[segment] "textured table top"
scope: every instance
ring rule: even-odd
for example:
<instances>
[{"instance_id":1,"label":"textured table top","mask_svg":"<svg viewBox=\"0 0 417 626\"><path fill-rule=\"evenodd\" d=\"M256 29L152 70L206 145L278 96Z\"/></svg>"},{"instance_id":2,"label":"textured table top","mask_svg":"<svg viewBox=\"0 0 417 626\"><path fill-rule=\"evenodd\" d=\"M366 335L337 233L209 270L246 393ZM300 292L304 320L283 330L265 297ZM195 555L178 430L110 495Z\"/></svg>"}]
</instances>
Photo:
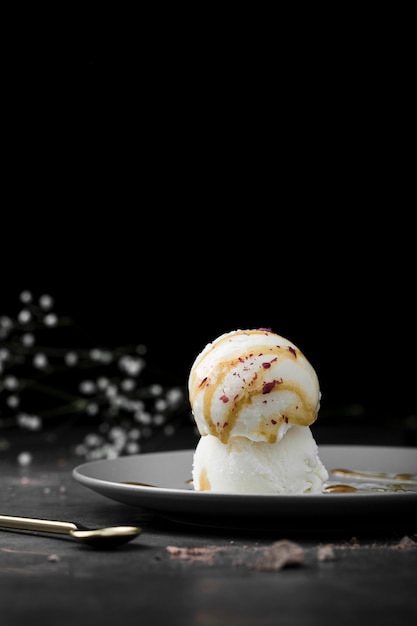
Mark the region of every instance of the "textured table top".
<instances>
[{"instance_id":1,"label":"textured table top","mask_svg":"<svg viewBox=\"0 0 417 626\"><path fill-rule=\"evenodd\" d=\"M119 621L126 626L130 624L226 625L327 624L375 623L400 625L414 623L417 616L417 530L405 534L393 528L382 533L335 532L312 536L279 532L222 530L175 523L144 513L142 509L115 502L88 489L73 479L72 470L81 460L73 454L71 447L58 442L38 441L34 447L32 462L25 467L17 464L16 457L22 445L17 435L7 450L0 451L1 482L0 513L78 522L87 526L127 524L141 525L144 531L130 543L112 550L94 549L80 544L68 537L35 532L0 530L0 591L1 623L7 626L26 624L36 618L43 625L95 624L110 625Z\"/></svg>"}]
</instances>

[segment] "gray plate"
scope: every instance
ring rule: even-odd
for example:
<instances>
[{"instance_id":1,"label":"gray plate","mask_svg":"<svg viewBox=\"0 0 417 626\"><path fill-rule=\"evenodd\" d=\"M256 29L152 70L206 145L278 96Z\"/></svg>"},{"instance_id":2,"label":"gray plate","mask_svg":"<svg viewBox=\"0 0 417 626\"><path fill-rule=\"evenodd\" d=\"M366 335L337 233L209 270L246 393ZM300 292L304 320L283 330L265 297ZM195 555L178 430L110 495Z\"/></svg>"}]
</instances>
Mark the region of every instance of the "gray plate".
<instances>
[{"instance_id":1,"label":"gray plate","mask_svg":"<svg viewBox=\"0 0 417 626\"><path fill-rule=\"evenodd\" d=\"M96 492L115 501L147 509L178 521L221 527L255 527L303 529L328 528L384 528L417 530L417 483L415 479L406 481L396 478L397 474L417 475L417 448L327 445L319 446L320 457L328 470L339 468L360 472L369 472L371 476L353 477L342 477L331 474L328 483L347 484L357 487L358 491L296 495L264 494L229 494L194 491L190 484L193 450L183 450L142 454L89 462L78 466L73 471L74 479ZM374 477L374 473L382 473L382 477ZM131 482L144 484L126 484Z\"/></svg>"}]
</instances>

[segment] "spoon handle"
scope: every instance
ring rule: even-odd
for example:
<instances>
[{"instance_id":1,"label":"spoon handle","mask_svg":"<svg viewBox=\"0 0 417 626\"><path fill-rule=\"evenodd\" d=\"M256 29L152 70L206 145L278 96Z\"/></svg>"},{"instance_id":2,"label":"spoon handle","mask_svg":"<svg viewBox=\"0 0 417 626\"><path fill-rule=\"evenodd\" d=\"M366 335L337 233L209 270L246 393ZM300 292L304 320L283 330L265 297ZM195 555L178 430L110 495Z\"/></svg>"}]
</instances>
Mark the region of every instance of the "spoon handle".
<instances>
[{"instance_id":1,"label":"spoon handle","mask_svg":"<svg viewBox=\"0 0 417 626\"><path fill-rule=\"evenodd\" d=\"M50 520L4 515L0 515L0 527L24 530L40 531L64 534L70 534L71 531L77 530L80 528L75 524L70 522Z\"/></svg>"}]
</instances>

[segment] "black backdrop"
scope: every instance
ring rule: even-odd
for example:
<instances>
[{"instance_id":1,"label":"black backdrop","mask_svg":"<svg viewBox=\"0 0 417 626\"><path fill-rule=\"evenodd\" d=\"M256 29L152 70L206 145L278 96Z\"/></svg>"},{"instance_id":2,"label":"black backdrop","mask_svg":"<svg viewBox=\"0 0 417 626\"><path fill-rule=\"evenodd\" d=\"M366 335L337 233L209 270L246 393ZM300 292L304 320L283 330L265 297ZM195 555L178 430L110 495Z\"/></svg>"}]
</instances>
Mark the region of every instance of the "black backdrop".
<instances>
[{"instance_id":1,"label":"black backdrop","mask_svg":"<svg viewBox=\"0 0 417 626\"><path fill-rule=\"evenodd\" d=\"M266 234L251 236L251 224L232 241L228 240L227 253L219 253L217 244L190 245L173 230L155 252L153 242L136 243L137 235L126 234L125 247L110 256L93 246L75 244L71 250L63 248L61 237L54 231L47 236L55 241L33 260L23 253L24 262L18 272L10 270L12 281L5 281L0 301L2 314L12 314L19 310L19 292L28 288L36 298L46 292L54 297L56 313L72 318L78 330L77 341L85 347L123 345L141 343L147 345L147 360L166 380L185 385L192 362L204 345L220 334L236 328L269 327L295 342L316 368L321 384L324 409L338 413L341 407L357 404L364 406L368 418L408 416L415 413L415 368L413 346L415 342L413 291L405 278L408 269L367 252L358 257L358 241L349 245L349 250L336 250L316 244L320 260L274 242L266 243ZM200 240L196 227L193 236Z\"/></svg>"},{"instance_id":2,"label":"black backdrop","mask_svg":"<svg viewBox=\"0 0 417 626\"><path fill-rule=\"evenodd\" d=\"M413 178L407 156L409 97L406 65L388 63L392 50L382 46L374 57L365 41L353 50L333 40L331 56L319 44L283 60L272 43L259 46L241 40L236 47L200 44L193 38L193 53L179 42L153 46L145 57L133 46L128 49L95 39L81 47L37 49L15 55L9 65L6 90L4 192L1 226L1 268L0 315L15 310L21 290L52 294L58 312L71 316L82 329L81 341L106 345L141 342L148 346L148 359L180 384L185 384L193 359L208 341L233 328L267 326L295 342L315 366L321 382L324 409L330 413L355 403L364 406L367 418L408 416L415 413L415 237L409 198Z\"/></svg>"}]
</instances>

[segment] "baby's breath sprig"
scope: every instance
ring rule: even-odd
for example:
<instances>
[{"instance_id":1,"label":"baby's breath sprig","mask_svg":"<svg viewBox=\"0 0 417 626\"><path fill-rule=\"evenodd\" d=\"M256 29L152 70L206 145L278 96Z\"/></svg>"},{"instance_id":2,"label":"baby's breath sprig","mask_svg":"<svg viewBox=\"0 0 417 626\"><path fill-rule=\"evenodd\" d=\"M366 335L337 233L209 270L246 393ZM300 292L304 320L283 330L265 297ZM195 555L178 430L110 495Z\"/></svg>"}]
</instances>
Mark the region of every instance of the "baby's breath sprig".
<instances>
[{"instance_id":1,"label":"baby's breath sprig","mask_svg":"<svg viewBox=\"0 0 417 626\"><path fill-rule=\"evenodd\" d=\"M146 366L146 345L120 346L112 349L100 347L87 348L59 347L49 341L49 334L55 329L72 324L72 319L58 315L54 310L54 299L48 295L41 295L36 301L30 291L22 291L19 297L20 307L15 316L0 315L0 430L12 427L35 431L67 418L89 420L95 427L76 448L76 452L87 459L108 458L141 452L141 439L150 437L158 430L169 436L174 434L185 406L185 391L179 387L145 383L141 378Z\"/></svg>"}]
</instances>

